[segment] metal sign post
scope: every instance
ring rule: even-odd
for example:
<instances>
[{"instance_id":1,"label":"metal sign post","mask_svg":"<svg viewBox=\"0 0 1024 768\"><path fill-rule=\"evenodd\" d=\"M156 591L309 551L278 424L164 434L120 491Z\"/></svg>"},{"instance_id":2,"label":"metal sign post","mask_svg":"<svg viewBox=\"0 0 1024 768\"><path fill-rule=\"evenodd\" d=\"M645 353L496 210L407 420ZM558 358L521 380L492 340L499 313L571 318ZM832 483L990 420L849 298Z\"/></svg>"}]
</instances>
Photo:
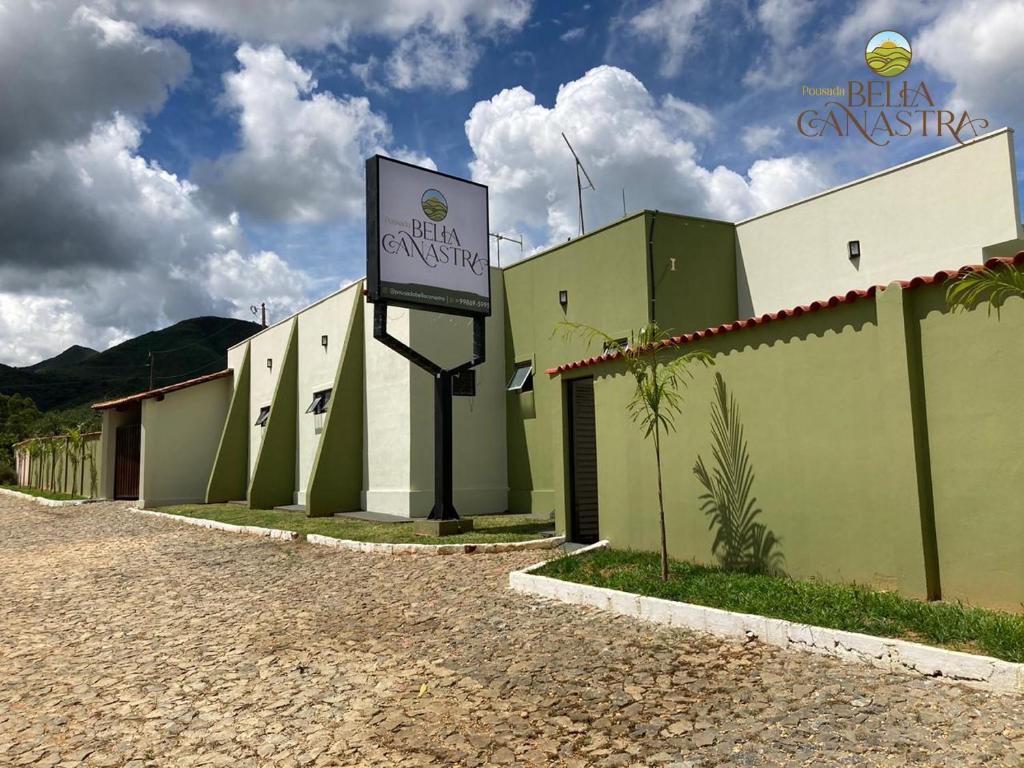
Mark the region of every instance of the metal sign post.
<instances>
[{"instance_id":1,"label":"metal sign post","mask_svg":"<svg viewBox=\"0 0 1024 768\"><path fill-rule=\"evenodd\" d=\"M453 368L445 369L409 347L387 332L387 304L378 302L374 306L374 318L373 337L430 374L434 380L434 426L435 500L428 519L446 520L460 518L453 503L453 445L452 412L453 408L452 385L453 377L485 362L484 317L473 317L473 359Z\"/></svg>"},{"instance_id":2,"label":"metal sign post","mask_svg":"<svg viewBox=\"0 0 1024 768\"><path fill-rule=\"evenodd\" d=\"M434 419L435 499L428 520L460 519L453 502L453 378L485 362L485 319L490 313L490 290L487 188L476 183L377 156L366 160L367 206L367 297L374 305L373 337L431 375L434 380ZM473 359L453 368L443 368L387 332L387 310L390 305L473 317Z\"/></svg>"}]
</instances>

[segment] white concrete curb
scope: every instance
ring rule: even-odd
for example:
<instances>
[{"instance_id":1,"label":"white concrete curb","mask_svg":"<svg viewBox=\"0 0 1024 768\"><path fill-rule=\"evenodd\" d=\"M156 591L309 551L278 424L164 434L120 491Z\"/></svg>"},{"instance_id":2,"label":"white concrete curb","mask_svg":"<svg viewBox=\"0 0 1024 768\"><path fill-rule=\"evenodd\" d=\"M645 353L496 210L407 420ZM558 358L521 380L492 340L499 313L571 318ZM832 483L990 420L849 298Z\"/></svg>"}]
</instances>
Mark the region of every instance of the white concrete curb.
<instances>
[{"instance_id":1,"label":"white concrete curb","mask_svg":"<svg viewBox=\"0 0 1024 768\"><path fill-rule=\"evenodd\" d=\"M510 573L509 587L516 591L578 605L589 606L649 622L708 633L716 636L748 640L753 639L783 648L807 651L851 661L866 663L881 669L943 679L999 693L1024 693L1024 665L987 657L943 649L911 642L813 626L755 615L739 613L564 581L531 573L539 564ZM585 550L577 550L573 555L608 544L601 542Z\"/></svg>"},{"instance_id":2,"label":"white concrete curb","mask_svg":"<svg viewBox=\"0 0 1024 768\"><path fill-rule=\"evenodd\" d=\"M74 506L81 505L86 501L85 499L75 500L57 500L49 499L5 488L0 488L0 493L10 496L22 499L29 500L41 505L53 507Z\"/></svg>"},{"instance_id":3,"label":"white concrete curb","mask_svg":"<svg viewBox=\"0 0 1024 768\"><path fill-rule=\"evenodd\" d=\"M314 545L372 553L393 554L422 554L439 555L507 552L512 551L553 549L565 542L564 536L518 542L496 543L467 543L440 545L363 542L333 538L317 534L307 534L304 540ZM248 534L289 541L293 541L302 538L298 532L252 526L242 526L201 518L195 518L130 507L129 511L206 528L236 533Z\"/></svg>"},{"instance_id":4,"label":"white concrete curb","mask_svg":"<svg viewBox=\"0 0 1024 768\"><path fill-rule=\"evenodd\" d=\"M206 528L236 533L247 534L288 541L295 540L300 536L297 532L265 528L254 526L241 526L200 518L195 518L129 507L129 511Z\"/></svg>"},{"instance_id":5,"label":"white concrete curb","mask_svg":"<svg viewBox=\"0 0 1024 768\"><path fill-rule=\"evenodd\" d=\"M560 536L517 542L442 544L438 545L409 543L391 543L363 542L341 539L315 534L307 534L306 541L310 544L370 553L387 554L414 554L437 555L470 554L490 554L517 551L554 549L564 543L565 537Z\"/></svg>"}]
</instances>

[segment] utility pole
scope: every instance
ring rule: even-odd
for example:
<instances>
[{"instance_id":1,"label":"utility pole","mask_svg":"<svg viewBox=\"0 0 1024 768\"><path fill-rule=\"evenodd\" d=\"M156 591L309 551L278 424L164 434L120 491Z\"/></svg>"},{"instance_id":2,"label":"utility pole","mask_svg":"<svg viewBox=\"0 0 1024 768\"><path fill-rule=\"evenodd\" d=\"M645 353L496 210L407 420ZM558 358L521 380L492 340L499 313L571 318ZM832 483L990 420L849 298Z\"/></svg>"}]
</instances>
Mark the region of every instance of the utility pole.
<instances>
[{"instance_id":1,"label":"utility pole","mask_svg":"<svg viewBox=\"0 0 1024 768\"><path fill-rule=\"evenodd\" d=\"M259 309L254 305L250 305L250 310L253 315L261 318L261 327L265 328L267 327L266 308L265 302L261 302Z\"/></svg>"},{"instance_id":2,"label":"utility pole","mask_svg":"<svg viewBox=\"0 0 1024 768\"><path fill-rule=\"evenodd\" d=\"M155 372L155 354L152 350L149 353L150 374L149 387L150 391L154 388Z\"/></svg>"}]
</instances>

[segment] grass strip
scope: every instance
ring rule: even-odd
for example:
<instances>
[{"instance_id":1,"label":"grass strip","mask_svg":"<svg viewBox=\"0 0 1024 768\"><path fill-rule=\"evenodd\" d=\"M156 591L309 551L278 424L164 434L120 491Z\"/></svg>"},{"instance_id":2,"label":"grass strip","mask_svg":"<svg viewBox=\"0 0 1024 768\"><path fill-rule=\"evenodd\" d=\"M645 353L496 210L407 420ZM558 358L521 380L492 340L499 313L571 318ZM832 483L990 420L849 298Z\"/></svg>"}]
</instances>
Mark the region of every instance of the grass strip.
<instances>
[{"instance_id":1,"label":"grass strip","mask_svg":"<svg viewBox=\"0 0 1024 768\"><path fill-rule=\"evenodd\" d=\"M82 500L84 497L36 488L16 485L0 485L3 488L40 498L59 501Z\"/></svg>"},{"instance_id":2,"label":"grass strip","mask_svg":"<svg viewBox=\"0 0 1024 768\"><path fill-rule=\"evenodd\" d=\"M157 511L188 517L208 519L238 525L246 525L294 531L304 534L312 533L342 539L366 542L437 544L516 542L543 538L553 535L554 522L540 521L525 515L487 515L474 517L474 530L463 534L443 537L420 536L414 533L412 522L380 523L333 517L311 518L302 513L280 510L250 509L236 505L224 504L188 505L161 507Z\"/></svg>"},{"instance_id":3,"label":"grass strip","mask_svg":"<svg viewBox=\"0 0 1024 768\"><path fill-rule=\"evenodd\" d=\"M606 549L578 556L555 559L534 573L568 581L693 604L871 635L912 641L956 650L986 655L1013 662L1024 663L1024 615L975 608L952 602L928 603L857 585L838 585L816 580L803 580L728 571L713 567L674 561L670 564L670 581L664 582L660 579L658 554Z\"/></svg>"}]
</instances>

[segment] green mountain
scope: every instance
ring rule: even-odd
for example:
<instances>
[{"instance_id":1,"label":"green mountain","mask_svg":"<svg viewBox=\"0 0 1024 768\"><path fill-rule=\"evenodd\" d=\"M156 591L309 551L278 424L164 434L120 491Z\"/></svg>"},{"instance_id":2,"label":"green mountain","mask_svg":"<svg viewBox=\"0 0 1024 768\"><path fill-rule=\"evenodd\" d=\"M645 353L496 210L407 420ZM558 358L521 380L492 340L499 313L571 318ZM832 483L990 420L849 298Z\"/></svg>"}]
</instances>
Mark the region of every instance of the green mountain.
<instances>
[{"instance_id":1,"label":"green mountain","mask_svg":"<svg viewBox=\"0 0 1024 768\"><path fill-rule=\"evenodd\" d=\"M161 387L220 370L226 366L226 349L261 330L259 325L250 321L206 316L189 319L160 330L147 333L100 352L78 346L72 347L53 358L25 367L13 367L0 364L0 394L19 394L31 398L41 411L66 410L150 389L150 352L153 356L153 387Z\"/></svg>"},{"instance_id":2,"label":"green mountain","mask_svg":"<svg viewBox=\"0 0 1024 768\"><path fill-rule=\"evenodd\" d=\"M52 370L71 366L82 362L100 353L96 350L78 345L73 345L56 356L39 362L25 368L25 370L37 371Z\"/></svg>"}]
</instances>

